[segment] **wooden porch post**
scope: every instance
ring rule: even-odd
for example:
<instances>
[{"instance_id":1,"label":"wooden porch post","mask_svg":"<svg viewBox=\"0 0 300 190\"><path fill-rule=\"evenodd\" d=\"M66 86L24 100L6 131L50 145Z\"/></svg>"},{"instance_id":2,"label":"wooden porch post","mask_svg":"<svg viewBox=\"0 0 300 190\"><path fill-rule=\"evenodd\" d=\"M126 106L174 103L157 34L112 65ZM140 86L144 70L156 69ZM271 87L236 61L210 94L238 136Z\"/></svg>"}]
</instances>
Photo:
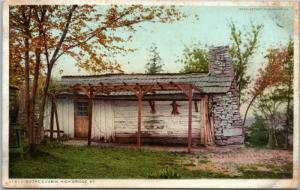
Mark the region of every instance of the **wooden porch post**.
<instances>
[{"instance_id":1,"label":"wooden porch post","mask_svg":"<svg viewBox=\"0 0 300 190\"><path fill-rule=\"evenodd\" d=\"M90 90L88 98L89 98L88 105L88 128L89 126L88 131L88 146L92 145L91 144L91 140L92 124L92 118L93 102L94 94L93 90L94 90L92 86L90 86Z\"/></svg>"},{"instance_id":2,"label":"wooden porch post","mask_svg":"<svg viewBox=\"0 0 300 190\"><path fill-rule=\"evenodd\" d=\"M205 124L206 126L205 122L206 118L205 120L205 100L204 96L201 97L201 101L200 116L201 118L200 123L201 121L200 128L200 145L205 145Z\"/></svg>"},{"instance_id":3,"label":"wooden porch post","mask_svg":"<svg viewBox=\"0 0 300 190\"><path fill-rule=\"evenodd\" d=\"M138 125L137 140L137 148L140 149L141 145L141 130L142 114L142 96L143 98L142 94L140 94L137 96L138 100Z\"/></svg>"},{"instance_id":4,"label":"wooden porch post","mask_svg":"<svg viewBox=\"0 0 300 190\"><path fill-rule=\"evenodd\" d=\"M192 139L192 89L193 88L189 87L188 92L188 102L189 100L188 107L188 153L192 152L191 151Z\"/></svg>"},{"instance_id":5,"label":"wooden porch post","mask_svg":"<svg viewBox=\"0 0 300 190\"><path fill-rule=\"evenodd\" d=\"M211 134L211 128L209 114L209 100L208 95L205 95L205 108L204 106L205 114L205 145L211 144L212 139Z\"/></svg>"},{"instance_id":6,"label":"wooden porch post","mask_svg":"<svg viewBox=\"0 0 300 190\"><path fill-rule=\"evenodd\" d=\"M52 97L51 98L51 109L50 124L50 141L53 141L53 130L54 126L53 128L54 122L54 102L52 101L54 101Z\"/></svg>"},{"instance_id":7,"label":"wooden porch post","mask_svg":"<svg viewBox=\"0 0 300 190\"><path fill-rule=\"evenodd\" d=\"M60 140L60 130L58 116L56 102L54 101L53 103L54 107L54 111L56 120L57 132L57 139ZM55 98L54 99L55 101Z\"/></svg>"},{"instance_id":8,"label":"wooden porch post","mask_svg":"<svg viewBox=\"0 0 300 190\"><path fill-rule=\"evenodd\" d=\"M201 99L201 121L200 138L200 144L205 146L213 143L214 132L211 125L211 121L209 115L209 100L208 95L203 95Z\"/></svg>"},{"instance_id":9,"label":"wooden porch post","mask_svg":"<svg viewBox=\"0 0 300 190\"><path fill-rule=\"evenodd\" d=\"M193 91L193 86L191 85L185 85L175 84L175 87L176 85L178 89L182 90L187 97L188 99L188 153L192 152L191 151L192 143L192 107Z\"/></svg>"},{"instance_id":10,"label":"wooden porch post","mask_svg":"<svg viewBox=\"0 0 300 190\"><path fill-rule=\"evenodd\" d=\"M137 104L138 110L138 130L136 134L137 142L136 146L139 150L141 146L141 135L142 117L142 100L143 96L149 92L152 89L153 85L149 85L144 88L141 87L137 82L136 87L136 88L128 86L124 82L124 86L126 90L134 92L138 100L138 106Z\"/></svg>"}]
</instances>

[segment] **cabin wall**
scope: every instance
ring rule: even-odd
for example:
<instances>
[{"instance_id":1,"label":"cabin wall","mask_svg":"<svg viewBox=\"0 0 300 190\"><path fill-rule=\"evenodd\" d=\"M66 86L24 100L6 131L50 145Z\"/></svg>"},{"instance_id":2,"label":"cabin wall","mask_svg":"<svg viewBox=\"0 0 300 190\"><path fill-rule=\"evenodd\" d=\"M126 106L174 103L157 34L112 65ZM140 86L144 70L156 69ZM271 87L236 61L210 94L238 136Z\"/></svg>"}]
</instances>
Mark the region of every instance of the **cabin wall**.
<instances>
[{"instance_id":1,"label":"cabin wall","mask_svg":"<svg viewBox=\"0 0 300 190\"><path fill-rule=\"evenodd\" d=\"M56 100L56 104L57 108L58 118L60 130L63 130L67 138L74 138L74 103L72 99L64 98L60 98ZM51 101L47 100L44 118L44 128L46 129L50 129L51 106ZM56 122L54 119L54 130L57 130ZM56 137L56 133L54 133L54 137ZM46 135L49 135L49 133L47 134L46 132Z\"/></svg>"},{"instance_id":2,"label":"cabin wall","mask_svg":"<svg viewBox=\"0 0 300 190\"><path fill-rule=\"evenodd\" d=\"M112 101L96 100L94 100L93 108L92 125L92 140L96 141L107 142L113 142L115 138L114 121L114 109L112 105Z\"/></svg>"},{"instance_id":3,"label":"cabin wall","mask_svg":"<svg viewBox=\"0 0 300 190\"><path fill-rule=\"evenodd\" d=\"M143 101L142 106L142 125L141 130L142 134L141 139L142 143L162 143L183 144L187 144L188 128L188 101L177 101L177 104L181 105L178 107L179 115L171 115L172 110L171 101L155 101L155 105L156 113L150 113L151 109L148 101ZM137 122L137 101L113 101L114 113L114 121L115 137L118 142L136 142ZM199 144L200 140L200 104L198 101L198 112L195 111L195 106L193 102L192 127L192 132L193 144Z\"/></svg>"},{"instance_id":4,"label":"cabin wall","mask_svg":"<svg viewBox=\"0 0 300 190\"><path fill-rule=\"evenodd\" d=\"M137 122L137 101L122 101L94 100L93 106L92 127L92 141L111 142L136 142ZM179 114L175 116L171 114L172 110L171 101L155 101L156 114L150 112L151 109L148 101L143 101L142 118L142 143L162 143L183 144L187 144L188 128L188 101L177 101ZM68 138L74 138L74 100L69 98L58 98L56 101L60 128ZM192 126L192 132L193 144L200 144L200 101L197 102L198 112L197 112L193 101ZM50 129L51 102L49 101L46 105L45 118L44 123L45 129ZM54 130L56 130L56 124L54 120ZM54 133L54 137L56 137L56 133Z\"/></svg>"},{"instance_id":5,"label":"cabin wall","mask_svg":"<svg viewBox=\"0 0 300 190\"><path fill-rule=\"evenodd\" d=\"M111 100L94 100L92 130L92 140L104 142L129 142L136 143L137 121L137 101ZM188 101L177 101L179 114L175 115L171 114L172 110L171 101L155 101L155 105L156 113L151 113L151 108L148 101L143 101L142 112L142 126L141 130L142 134L141 139L144 144L156 143L159 144L187 144L188 128ZM210 96L210 111L214 121L214 126L215 142L217 145L242 144L244 139L242 135L241 120L238 104L238 100L233 87L227 94L214 95ZM56 102L60 128L68 138L74 138L74 100L70 98L58 98ZM198 112L196 112L194 101L193 103L192 122L192 141L193 145L200 145L201 115L201 102L197 101ZM50 129L51 102L47 101L46 106L44 123L45 129ZM54 119L54 130L56 130L56 123ZM56 137L56 132L53 136Z\"/></svg>"},{"instance_id":6,"label":"cabin wall","mask_svg":"<svg viewBox=\"0 0 300 190\"><path fill-rule=\"evenodd\" d=\"M44 119L43 123L44 123L43 125L45 130L51 129L50 128L50 121L51 107L51 103L48 98L46 101L44 115Z\"/></svg>"}]
</instances>

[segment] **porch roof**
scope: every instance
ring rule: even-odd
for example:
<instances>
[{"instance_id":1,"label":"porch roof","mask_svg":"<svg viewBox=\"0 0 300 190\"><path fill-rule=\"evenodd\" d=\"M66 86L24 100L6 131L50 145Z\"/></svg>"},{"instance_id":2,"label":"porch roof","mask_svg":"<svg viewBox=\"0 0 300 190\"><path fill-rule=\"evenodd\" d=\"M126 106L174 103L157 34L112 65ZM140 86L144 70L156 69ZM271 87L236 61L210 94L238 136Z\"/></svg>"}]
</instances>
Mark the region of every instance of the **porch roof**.
<instances>
[{"instance_id":1,"label":"porch roof","mask_svg":"<svg viewBox=\"0 0 300 190\"><path fill-rule=\"evenodd\" d=\"M59 83L63 86L72 86L77 84L86 85L90 84L93 85L105 84L110 85L135 84L142 84L169 83L181 83L190 84L197 88L201 90L202 93L210 94L219 93L225 93L229 91L231 84L233 80L233 77L223 76L212 76L207 73L177 74L179 73L165 73L163 74L115 74L93 75L69 76L62 76L61 80ZM119 92L111 92L110 96L114 95L116 96L133 95L133 92L126 92L123 91ZM164 95L178 93L183 93L179 90L177 91L161 91L157 90L155 94L162 94Z\"/></svg>"}]
</instances>

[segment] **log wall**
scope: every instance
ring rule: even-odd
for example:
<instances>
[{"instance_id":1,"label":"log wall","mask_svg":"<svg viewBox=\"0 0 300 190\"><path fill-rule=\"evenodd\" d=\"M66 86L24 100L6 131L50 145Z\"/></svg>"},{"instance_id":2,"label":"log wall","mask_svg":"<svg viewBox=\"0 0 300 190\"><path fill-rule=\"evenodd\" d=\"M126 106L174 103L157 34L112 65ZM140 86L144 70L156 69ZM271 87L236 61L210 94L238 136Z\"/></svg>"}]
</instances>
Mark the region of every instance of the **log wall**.
<instances>
[{"instance_id":1,"label":"log wall","mask_svg":"<svg viewBox=\"0 0 300 190\"><path fill-rule=\"evenodd\" d=\"M63 130L65 135L67 135L68 138L74 138L74 103L72 99L57 99L56 103L57 107L58 117L60 130ZM49 101L47 101L45 112L44 124L44 128L46 129L50 129L50 124L51 106L51 102ZM56 124L54 121L54 130L56 130L57 129Z\"/></svg>"},{"instance_id":2,"label":"log wall","mask_svg":"<svg viewBox=\"0 0 300 190\"><path fill-rule=\"evenodd\" d=\"M91 136L94 141L109 142L113 142L114 140L115 135L114 124L114 112L113 108L112 103L111 101L98 100L94 100L93 108L92 131L92 136Z\"/></svg>"},{"instance_id":3,"label":"log wall","mask_svg":"<svg viewBox=\"0 0 300 190\"><path fill-rule=\"evenodd\" d=\"M136 142L137 122L137 101L118 101L94 100L92 127L92 141L111 142ZM142 116L142 143L164 143L185 144L187 143L188 129L188 101L177 101L179 114L175 116L171 114L172 110L171 101L155 101L155 105L156 113L151 113L151 108L148 101L143 101ZM56 101L60 128L68 138L74 138L74 100L70 99L62 99L60 98ZM197 103L198 111L197 113L193 102L192 125L192 132L193 144L200 144L200 126L201 104L199 100ZM45 129L49 129L50 119L51 103L49 102L46 108L44 124ZM56 125L54 122L54 130L56 130Z\"/></svg>"},{"instance_id":4,"label":"log wall","mask_svg":"<svg viewBox=\"0 0 300 190\"><path fill-rule=\"evenodd\" d=\"M156 113L151 113L151 108L148 101L143 101L142 112L142 142L151 141L148 139L152 139L151 142L155 143L155 139L157 139L159 143L165 140L171 143L186 143L188 134L188 101L176 101L181 106L178 108L179 114L177 115L171 115L172 110L171 101L155 101L155 105ZM116 139L123 142L124 140L133 141L134 143L135 139L137 130L137 101L113 101L114 113L114 123L115 133ZM198 112L196 112L193 103L192 126L192 137L194 143L199 143L200 135L200 104L198 101Z\"/></svg>"}]
</instances>

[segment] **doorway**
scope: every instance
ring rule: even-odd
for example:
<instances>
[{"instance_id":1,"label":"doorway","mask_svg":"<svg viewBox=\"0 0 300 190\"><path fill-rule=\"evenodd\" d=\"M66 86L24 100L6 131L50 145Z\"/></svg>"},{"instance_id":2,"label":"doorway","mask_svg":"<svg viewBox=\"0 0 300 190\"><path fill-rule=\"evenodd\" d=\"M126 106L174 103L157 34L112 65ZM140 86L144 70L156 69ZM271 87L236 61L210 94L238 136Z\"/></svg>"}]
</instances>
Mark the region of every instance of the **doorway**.
<instances>
[{"instance_id":1,"label":"doorway","mask_svg":"<svg viewBox=\"0 0 300 190\"><path fill-rule=\"evenodd\" d=\"M88 102L86 101L79 101L74 103L75 109L74 108L75 114L74 128L75 135L74 133L75 138L87 138L88 136Z\"/></svg>"}]
</instances>

